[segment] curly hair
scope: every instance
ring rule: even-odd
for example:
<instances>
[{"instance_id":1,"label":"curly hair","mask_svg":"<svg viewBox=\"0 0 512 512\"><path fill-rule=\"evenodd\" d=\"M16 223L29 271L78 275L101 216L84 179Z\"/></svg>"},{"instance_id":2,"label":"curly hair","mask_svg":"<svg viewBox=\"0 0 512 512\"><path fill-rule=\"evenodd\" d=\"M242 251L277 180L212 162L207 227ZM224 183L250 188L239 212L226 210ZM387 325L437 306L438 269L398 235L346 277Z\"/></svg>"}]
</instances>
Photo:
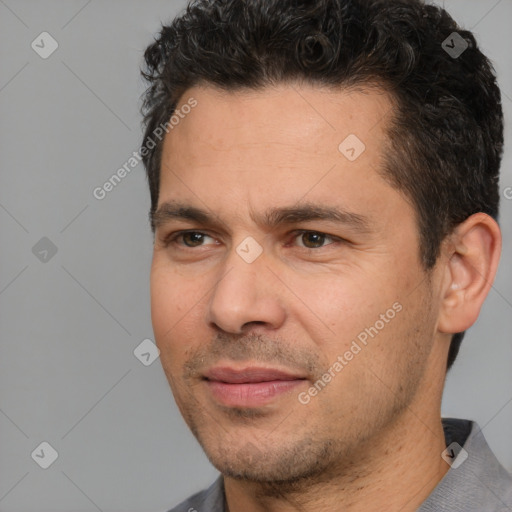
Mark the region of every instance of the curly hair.
<instances>
[{"instance_id":1,"label":"curly hair","mask_svg":"<svg viewBox=\"0 0 512 512\"><path fill-rule=\"evenodd\" d=\"M148 150L152 133L172 116L181 97L187 89L197 85L214 85L224 90L259 89L269 85L297 81L328 88L376 86L389 91L394 102L393 117L387 127L388 142L381 171L384 178L411 201L415 209L420 238L420 256L426 271L433 268L439 255L441 243L454 227L476 212L484 212L497 220L499 204L499 170L503 147L503 117L500 92L492 64L479 49L472 33L459 27L444 9L416 0L192 0L183 12L168 25L163 25L155 41L145 50L143 76L149 83L143 98L142 111L145 130L142 146L151 198L151 214L156 210L159 194L162 139ZM447 364L448 370L456 358L464 332L453 334ZM459 55L450 53L442 42L450 41L449 48L455 46L454 37L466 47Z\"/></svg>"}]
</instances>

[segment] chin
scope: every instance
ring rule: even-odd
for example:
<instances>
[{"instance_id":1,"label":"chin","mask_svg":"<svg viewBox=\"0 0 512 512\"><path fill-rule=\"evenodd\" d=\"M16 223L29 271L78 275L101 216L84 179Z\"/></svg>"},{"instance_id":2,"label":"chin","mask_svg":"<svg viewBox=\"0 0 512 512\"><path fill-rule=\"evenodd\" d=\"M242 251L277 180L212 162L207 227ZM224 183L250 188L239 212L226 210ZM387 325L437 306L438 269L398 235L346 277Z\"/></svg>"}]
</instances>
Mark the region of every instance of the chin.
<instances>
[{"instance_id":1,"label":"chin","mask_svg":"<svg viewBox=\"0 0 512 512\"><path fill-rule=\"evenodd\" d=\"M314 443L307 440L299 441L294 445L277 449L270 445L265 449L261 442L259 447L250 442L238 448L231 442L228 449L224 450L218 444L213 451L203 445L203 449L211 463L226 477L242 481L248 481L266 484L292 485L319 477L331 465L333 452L330 443Z\"/></svg>"}]
</instances>

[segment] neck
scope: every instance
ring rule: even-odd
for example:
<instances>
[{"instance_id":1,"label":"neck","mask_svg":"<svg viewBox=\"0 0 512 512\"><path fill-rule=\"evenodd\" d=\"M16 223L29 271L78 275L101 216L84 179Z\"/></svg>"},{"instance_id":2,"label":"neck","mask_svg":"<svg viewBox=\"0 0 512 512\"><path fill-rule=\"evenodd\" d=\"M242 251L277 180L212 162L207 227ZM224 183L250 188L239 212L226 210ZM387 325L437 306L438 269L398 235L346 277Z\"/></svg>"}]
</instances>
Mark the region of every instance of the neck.
<instances>
[{"instance_id":1,"label":"neck","mask_svg":"<svg viewBox=\"0 0 512 512\"><path fill-rule=\"evenodd\" d=\"M448 470L448 466L440 456L446 446L439 409L435 413L425 414L425 403L421 409L413 402L403 414L378 435L358 447L354 456L331 470L329 475L316 476L314 480L302 481L290 486L235 480L225 476L224 483L229 512L289 512L298 510L319 512L337 510L346 512L361 511L392 511L415 512Z\"/></svg>"}]
</instances>

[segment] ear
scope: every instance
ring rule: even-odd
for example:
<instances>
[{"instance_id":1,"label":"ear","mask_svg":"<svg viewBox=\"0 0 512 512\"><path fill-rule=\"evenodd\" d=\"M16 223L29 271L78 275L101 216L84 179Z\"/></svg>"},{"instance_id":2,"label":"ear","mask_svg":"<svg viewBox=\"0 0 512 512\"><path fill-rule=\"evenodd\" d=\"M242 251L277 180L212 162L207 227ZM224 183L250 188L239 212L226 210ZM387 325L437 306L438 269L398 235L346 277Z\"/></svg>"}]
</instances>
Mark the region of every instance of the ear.
<instances>
[{"instance_id":1,"label":"ear","mask_svg":"<svg viewBox=\"0 0 512 512\"><path fill-rule=\"evenodd\" d=\"M483 213L476 213L457 226L445 247L446 253L445 268L438 325L438 331L445 333L458 333L466 330L476 321L483 303L493 283L498 266L501 250L501 234L499 226L493 218Z\"/></svg>"}]
</instances>

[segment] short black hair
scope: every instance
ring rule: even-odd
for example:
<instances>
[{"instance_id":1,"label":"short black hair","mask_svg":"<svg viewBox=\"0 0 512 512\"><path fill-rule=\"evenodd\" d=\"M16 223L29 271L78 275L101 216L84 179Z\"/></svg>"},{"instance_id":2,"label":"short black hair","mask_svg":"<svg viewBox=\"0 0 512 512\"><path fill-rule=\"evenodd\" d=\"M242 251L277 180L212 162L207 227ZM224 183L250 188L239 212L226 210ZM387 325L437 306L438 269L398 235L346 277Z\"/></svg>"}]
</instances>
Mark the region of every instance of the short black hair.
<instances>
[{"instance_id":1,"label":"short black hair","mask_svg":"<svg viewBox=\"0 0 512 512\"><path fill-rule=\"evenodd\" d=\"M415 208L420 238L420 257L427 272L434 267L444 238L460 223L474 213L483 212L497 220L499 204L499 170L503 147L503 116L500 93L492 64L480 51L472 33L459 27L444 9L416 0L192 0L181 15L162 27L158 36L145 52L144 78L150 83L141 104L145 128L143 161L146 169L151 197L150 217L156 210L159 194L162 139L148 151L155 130L168 122L185 90L197 85L213 85L227 91L264 88L269 85L296 81L330 88L379 87L389 92L394 104L392 119L388 125L388 143L382 175L408 198ZM464 333L457 333L452 338L447 364L449 370L457 355Z\"/></svg>"}]
</instances>

